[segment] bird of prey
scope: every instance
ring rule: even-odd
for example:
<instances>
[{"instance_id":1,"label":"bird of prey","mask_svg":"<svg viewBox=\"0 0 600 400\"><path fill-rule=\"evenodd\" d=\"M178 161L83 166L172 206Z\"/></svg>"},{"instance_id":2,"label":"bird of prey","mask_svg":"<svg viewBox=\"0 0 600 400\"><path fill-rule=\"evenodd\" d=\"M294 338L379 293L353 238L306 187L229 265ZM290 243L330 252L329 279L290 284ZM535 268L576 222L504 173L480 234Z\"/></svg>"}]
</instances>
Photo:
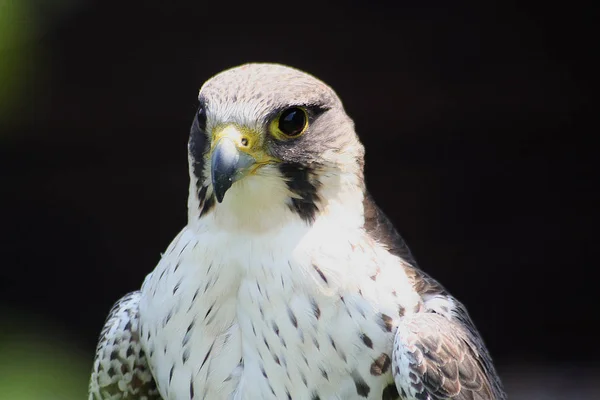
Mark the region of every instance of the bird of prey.
<instances>
[{"instance_id":1,"label":"bird of prey","mask_svg":"<svg viewBox=\"0 0 600 400\"><path fill-rule=\"evenodd\" d=\"M112 309L100 337L90 384L89 399L238 400L261 399L330 400L336 399L475 400L506 398L490 357L464 306L437 282L419 268L401 237L367 192L363 172L364 149L337 94L323 82L302 71L276 64L247 64L218 73L200 88L198 109L191 128L188 151L190 177L187 226L172 241L154 271L147 276L140 290L123 297Z\"/></svg>"}]
</instances>

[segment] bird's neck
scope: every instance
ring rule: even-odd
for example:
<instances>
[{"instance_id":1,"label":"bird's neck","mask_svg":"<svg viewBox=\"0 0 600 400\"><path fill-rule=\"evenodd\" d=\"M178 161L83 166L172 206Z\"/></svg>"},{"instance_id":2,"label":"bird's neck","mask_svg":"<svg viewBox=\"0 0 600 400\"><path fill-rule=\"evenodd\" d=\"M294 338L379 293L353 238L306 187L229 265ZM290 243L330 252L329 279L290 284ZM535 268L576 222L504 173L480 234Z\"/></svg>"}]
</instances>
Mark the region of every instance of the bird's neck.
<instances>
[{"instance_id":1,"label":"bird's neck","mask_svg":"<svg viewBox=\"0 0 600 400\"><path fill-rule=\"evenodd\" d=\"M265 175L259 176L250 176L234 184L229 190L221 203L216 203L209 187L203 194L205 198L200 198L195 194L199 191L195 182L190 185L190 197L188 201L188 226L210 226L219 231L238 234L243 233L251 235L270 234L279 232L285 227L297 226L298 233L309 230L316 225L334 224L338 228L353 230L361 229L364 224L364 210L363 206L364 190L361 179L354 174L348 173L344 174L337 173L320 175L317 195L309 201L314 201L314 213L310 214L306 199L296 193L290 191L289 186L281 177ZM309 211L302 209L306 206Z\"/></svg>"}]
</instances>

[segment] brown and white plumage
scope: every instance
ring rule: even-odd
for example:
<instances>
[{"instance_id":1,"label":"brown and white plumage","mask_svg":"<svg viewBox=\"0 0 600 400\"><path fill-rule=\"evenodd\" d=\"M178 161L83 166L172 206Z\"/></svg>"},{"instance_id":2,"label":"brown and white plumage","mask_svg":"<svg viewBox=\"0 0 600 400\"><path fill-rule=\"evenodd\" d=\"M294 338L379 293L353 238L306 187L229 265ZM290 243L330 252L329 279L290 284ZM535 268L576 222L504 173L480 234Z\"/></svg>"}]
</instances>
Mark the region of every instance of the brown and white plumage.
<instances>
[{"instance_id":1,"label":"brown and white plumage","mask_svg":"<svg viewBox=\"0 0 600 400\"><path fill-rule=\"evenodd\" d=\"M140 292L132 292L118 301L110 312L99 340L90 385L90 400L113 399L137 399L156 400L161 399L159 394L139 339L138 305Z\"/></svg>"},{"instance_id":2,"label":"brown and white plumage","mask_svg":"<svg viewBox=\"0 0 600 400\"><path fill-rule=\"evenodd\" d=\"M170 245L155 270L146 279L140 291L126 297L112 310L98 347L90 389L90 399L153 399L160 394L164 400L199 399L426 399L502 399L506 398L486 348L463 306L439 284L417 267L405 243L366 191L363 176L363 150L351 121L333 90L314 77L294 69L274 64L249 64L220 73L205 84L200 93L200 110L193 124L189 142L190 180L188 224Z\"/></svg>"},{"instance_id":3,"label":"brown and white plumage","mask_svg":"<svg viewBox=\"0 0 600 400\"><path fill-rule=\"evenodd\" d=\"M399 391L407 394L407 398L422 399L469 399L478 400L504 398L500 381L497 376L490 357L464 306L451 296L435 281L418 269L409 272L415 282L414 286L424 300L425 308L424 312L416 313L403 319L397 330L393 353L394 378ZM448 307L449 302L453 307Z\"/></svg>"}]
</instances>

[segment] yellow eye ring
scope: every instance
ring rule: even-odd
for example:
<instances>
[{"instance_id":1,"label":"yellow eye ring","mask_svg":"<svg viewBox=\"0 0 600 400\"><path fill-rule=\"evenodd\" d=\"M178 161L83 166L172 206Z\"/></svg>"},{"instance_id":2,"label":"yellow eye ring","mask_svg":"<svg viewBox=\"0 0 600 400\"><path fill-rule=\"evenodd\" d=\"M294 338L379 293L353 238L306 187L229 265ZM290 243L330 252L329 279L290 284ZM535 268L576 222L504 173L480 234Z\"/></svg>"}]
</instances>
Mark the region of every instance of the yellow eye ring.
<instances>
[{"instance_id":1,"label":"yellow eye ring","mask_svg":"<svg viewBox=\"0 0 600 400\"><path fill-rule=\"evenodd\" d=\"M276 138L281 140L297 138L298 137L305 133L308 127L308 113L304 108L298 107L292 107L282 111L274 121L270 124L271 132Z\"/></svg>"}]
</instances>

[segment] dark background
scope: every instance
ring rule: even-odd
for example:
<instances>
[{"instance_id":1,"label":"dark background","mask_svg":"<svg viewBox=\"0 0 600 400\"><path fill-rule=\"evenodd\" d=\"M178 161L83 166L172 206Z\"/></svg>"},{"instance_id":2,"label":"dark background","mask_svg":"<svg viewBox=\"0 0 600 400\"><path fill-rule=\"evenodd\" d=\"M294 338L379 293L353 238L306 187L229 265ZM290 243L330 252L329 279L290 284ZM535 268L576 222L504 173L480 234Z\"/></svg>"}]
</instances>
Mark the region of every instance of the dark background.
<instances>
[{"instance_id":1,"label":"dark background","mask_svg":"<svg viewBox=\"0 0 600 400\"><path fill-rule=\"evenodd\" d=\"M97 337L110 307L121 295L138 288L170 241L186 223L187 175L186 141L201 83L221 70L249 61L279 62L300 68L324 80L339 93L367 150L367 180L371 192L408 241L422 267L467 305L515 399L532 386L519 377L553 371L565 381L542 384L582 391L584 377L600 378L595 362L600 355L595 325L598 321L595 273L598 263L593 251L598 202L591 168L596 148L583 142L584 135L597 133L597 127L583 122L593 94L587 83L591 16L575 11L573 4L457 6L444 1L414 2L282 2L258 5L253 2L160 1L128 2L62 0L54 3L30 0L4 14L4 28L14 31L0 51L0 149L0 309L12 334L5 341L31 331L76 356L86 379Z\"/></svg>"}]
</instances>

